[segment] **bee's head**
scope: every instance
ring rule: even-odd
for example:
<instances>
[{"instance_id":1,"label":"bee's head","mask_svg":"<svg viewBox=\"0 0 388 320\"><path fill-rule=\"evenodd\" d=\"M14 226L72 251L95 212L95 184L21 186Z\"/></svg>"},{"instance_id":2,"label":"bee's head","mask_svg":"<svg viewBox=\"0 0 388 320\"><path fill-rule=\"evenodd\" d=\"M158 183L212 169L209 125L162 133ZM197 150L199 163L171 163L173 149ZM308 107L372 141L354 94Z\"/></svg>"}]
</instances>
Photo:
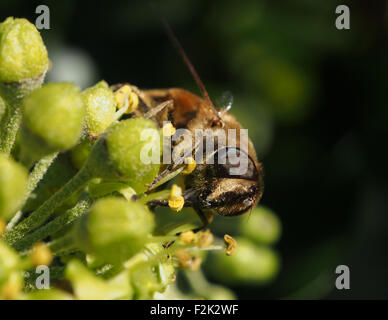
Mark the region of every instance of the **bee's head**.
<instances>
[{"instance_id":1,"label":"bee's head","mask_svg":"<svg viewBox=\"0 0 388 320\"><path fill-rule=\"evenodd\" d=\"M206 165L206 171L205 175L208 181L208 185L203 186L202 191L198 197L198 204L202 211L210 211L225 216L238 216L250 210L256 206L262 195L263 189L262 169L260 164L243 151L237 148L224 148L216 152L214 159L214 164ZM234 161L237 157L240 161ZM246 160L242 160L244 156Z\"/></svg>"}]
</instances>

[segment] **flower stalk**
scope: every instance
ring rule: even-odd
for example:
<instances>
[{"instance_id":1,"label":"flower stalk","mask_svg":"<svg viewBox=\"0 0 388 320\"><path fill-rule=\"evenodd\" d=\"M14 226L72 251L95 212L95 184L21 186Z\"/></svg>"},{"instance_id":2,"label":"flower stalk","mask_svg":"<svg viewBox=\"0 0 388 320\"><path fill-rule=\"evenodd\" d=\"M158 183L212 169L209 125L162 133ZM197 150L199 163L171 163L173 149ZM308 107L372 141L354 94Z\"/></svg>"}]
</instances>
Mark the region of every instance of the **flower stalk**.
<instances>
[{"instance_id":1,"label":"flower stalk","mask_svg":"<svg viewBox=\"0 0 388 320\"><path fill-rule=\"evenodd\" d=\"M52 214L56 208L63 204L65 200L87 183L93 176L92 172L85 167L84 167L66 184L62 188L46 201L36 210L29 216L18 224L11 230L7 231L4 235L4 239L8 244L12 245L21 239L31 231L42 225Z\"/></svg>"}]
</instances>

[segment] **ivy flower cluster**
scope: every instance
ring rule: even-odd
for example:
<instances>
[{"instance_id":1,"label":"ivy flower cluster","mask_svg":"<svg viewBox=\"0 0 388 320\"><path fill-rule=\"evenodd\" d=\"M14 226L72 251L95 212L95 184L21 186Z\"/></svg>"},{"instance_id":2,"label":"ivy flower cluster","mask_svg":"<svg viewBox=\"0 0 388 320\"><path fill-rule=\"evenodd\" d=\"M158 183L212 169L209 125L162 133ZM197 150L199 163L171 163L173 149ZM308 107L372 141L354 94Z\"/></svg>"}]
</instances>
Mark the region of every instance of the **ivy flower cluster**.
<instances>
[{"instance_id":1,"label":"ivy flower cluster","mask_svg":"<svg viewBox=\"0 0 388 320\"><path fill-rule=\"evenodd\" d=\"M176 185L161 191L147 192L147 187L159 173L161 165L153 163L145 164L140 161L139 152L147 145L155 146L162 143L164 132L175 128L160 128L150 119L130 117L138 103L138 96L127 85L115 93L104 80L83 91L74 84L65 82L43 84L49 66L48 52L38 31L28 20L9 17L0 24L0 299L139 299L200 297L226 299L236 297L228 288L209 283L201 272L201 263L209 254L212 260L210 272L217 276L224 273L231 283L241 280L262 281L272 278L276 274L278 263L277 255L267 247L258 247L253 244L256 240L267 245L274 243L280 232L279 220L270 212L265 215L263 233L246 227L239 231L247 236L237 240L228 235L220 239L208 230L194 233L190 224L184 223L168 228L161 226L146 204L152 199L167 199L171 210L180 211L183 206L182 189ZM192 294L181 292L175 282L178 270L183 270L191 286ZM42 289L38 285L40 274L37 270L42 266L48 266L49 286ZM144 129L155 129L159 134L147 140L140 139ZM185 172L191 172L196 164L189 161Z\"/></svg>"}]
</instances>

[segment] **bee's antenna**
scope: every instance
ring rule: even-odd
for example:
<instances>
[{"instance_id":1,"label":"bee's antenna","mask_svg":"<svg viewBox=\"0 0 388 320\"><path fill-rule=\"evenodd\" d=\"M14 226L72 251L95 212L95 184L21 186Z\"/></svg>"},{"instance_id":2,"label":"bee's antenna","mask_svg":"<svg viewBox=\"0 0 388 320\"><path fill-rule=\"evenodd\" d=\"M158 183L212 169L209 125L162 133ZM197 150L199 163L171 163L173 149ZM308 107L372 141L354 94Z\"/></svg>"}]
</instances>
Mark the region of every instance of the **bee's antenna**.
<instances>
[{"instance_id":1,"label":"bee's antenna","mask_svg":"<svg viewBox=\"0 0 388 320\"><path fill-rule=\"evenodd\" d=\"M151 6L158 16L170 40L180 55L186 65L199 88L203 97L209 105L213 112L217 117L220 122L221 120L219 114L211 100L209 95L195 68L194 67L174 33L167 21L160 11L154 3L150 2L150 6Z\"/></svg>"}]
</instances>

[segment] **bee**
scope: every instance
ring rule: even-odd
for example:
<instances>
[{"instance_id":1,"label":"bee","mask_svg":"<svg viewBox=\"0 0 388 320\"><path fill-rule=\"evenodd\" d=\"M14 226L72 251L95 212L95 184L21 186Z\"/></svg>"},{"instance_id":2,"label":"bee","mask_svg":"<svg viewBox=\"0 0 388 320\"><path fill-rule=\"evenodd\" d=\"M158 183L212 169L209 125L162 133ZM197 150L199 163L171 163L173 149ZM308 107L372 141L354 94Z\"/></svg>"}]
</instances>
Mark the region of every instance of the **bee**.
<instances>
[{"instance_id":1,"label":"bee","mask_svg":"<svg viewBox=\"0 0 388 320\"><path fill-rule=\"evenodd\" d=\"M194 171L184 177L185 190L182 195L184 199L184 206L193 208L198 215L202 222L202 226L194 230L201 230L211 222L215 214L230 217L238 216L247 212L254 208L262 197L263 191L263 170L262 165L257 159L256 153L252 142L248 140L247 146L242 147L241 135L237 134L233 139L228 138L225 144L217 143L217 149L212 153L213 163L208 163L206 159L195 167ZM165 121L170 121L175 128L183 128L189 131L194 138L197 129L208 130L216 142L220 131L226 132L230 129L234 129L238 134L242 127L235 117L228 112L229 107L220 110L216 109L205 87L188 57L165 19L161 15L160 18L168 36L182 58L199 88L203 97L198 96L184 89L178 88L146 90L140 90L132 85L132 88L139 97L139 106L134 112L134 116L152 118L161 128ZM163 168L160 173L147 188L151 190L167 181L178 172L182 170L184 163L175 162ZM248 161L246 171L241 175L230 174L230 170L235 164L228 160L232 158L232 154L236 156L245 155ZM152 208L160 206L168 206L168 200L153 200L147 203ZM193 143L190 152L193 157L198 151L197 144ZM117 90L123 85L116 85L113 90ZM209 157L205 151L205 157ZM219 161L222 157L223 161Z\"/></svg>"}]
</instances>

